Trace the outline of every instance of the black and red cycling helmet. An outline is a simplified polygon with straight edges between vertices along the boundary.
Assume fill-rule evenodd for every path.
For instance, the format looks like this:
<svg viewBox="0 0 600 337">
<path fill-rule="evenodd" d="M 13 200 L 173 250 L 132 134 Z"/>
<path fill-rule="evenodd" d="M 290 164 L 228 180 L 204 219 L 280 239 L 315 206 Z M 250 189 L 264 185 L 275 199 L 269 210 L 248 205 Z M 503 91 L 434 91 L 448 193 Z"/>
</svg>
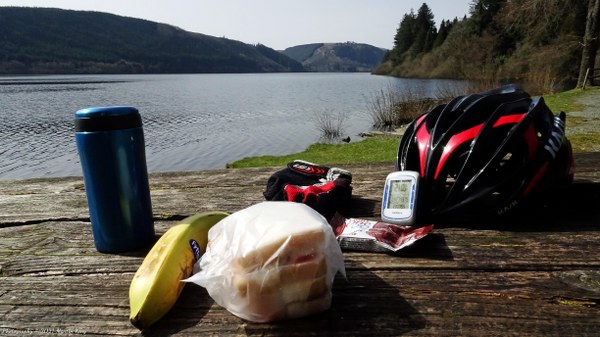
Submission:
<svg viewBox="0 0 600 337">
<path fill-rule="evenodd" d="M 398 151 L 396 169 L 417 171 L 420 175 L 420 186 L 417 196 L 418 200 L 417 221 L 424 223 L 430 221 L 450 221 L 468 219 L 473 217 L 510 214 L 553 188 L 571 182 L 573 177 L 573 163 L 571 146 L 565 135 L 565 113 L 561 112 L 555 116 L 546 105 L 543 98 L 532 98 L 516 85 L 509 85 L 486 92 L 457 97 L 447 104 L 435 107 L 412 122 L 403 136 Z"/>
</svg>

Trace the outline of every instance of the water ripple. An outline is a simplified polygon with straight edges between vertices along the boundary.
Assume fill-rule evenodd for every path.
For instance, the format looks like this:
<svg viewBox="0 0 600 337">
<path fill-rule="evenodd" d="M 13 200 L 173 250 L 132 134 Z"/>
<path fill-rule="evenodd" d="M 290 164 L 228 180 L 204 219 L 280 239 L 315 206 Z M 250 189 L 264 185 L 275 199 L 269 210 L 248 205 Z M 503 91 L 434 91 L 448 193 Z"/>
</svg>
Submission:
<svg viewBox="0 0 600 337">
<path fill-rule="evenodd" d="M 79 109 L 96 106 L 126 105 L 138 107 L 143 119 L 148 167 L 151 172 L 224 168 L 225 164 L 248 156 L 265 155 L 279 155 L 301 151 L 320 138 L 315 122 L 315 115 L 328 111 L 344 113 L 348 117 L 344 130 L 356 140 L 357 134 L 371 128 L 367 109 L 369 98 L 391 85 L 425 85 L 435 89 L 436 80 L 403 80 L 365 74 L 311 74 L 215 74 L 193 75 L 102 75 L 15 77 L 0 77 L 0 179 L 78 175 L 82 175 L 74 140 L 73 115 Z"/>
</svg>

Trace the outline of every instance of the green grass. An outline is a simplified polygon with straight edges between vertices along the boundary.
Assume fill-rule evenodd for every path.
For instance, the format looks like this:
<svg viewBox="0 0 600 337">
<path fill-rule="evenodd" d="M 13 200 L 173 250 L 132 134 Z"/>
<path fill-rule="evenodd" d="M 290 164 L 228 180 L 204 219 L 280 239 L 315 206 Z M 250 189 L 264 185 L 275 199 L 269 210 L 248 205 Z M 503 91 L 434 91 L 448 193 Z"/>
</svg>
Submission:
<svg viewBox="0 0 600 337">
<path fill-rule="evenodd" d="M 329 144 L 317 143 L 310 146 L 303 152 L 282 156 L 270 156 L 248 157 L 227 165 L 227 168 L 266 167 L 283 166 L 296 159 L 300 159 L 324 165 L 342 165 L 387 162 L 391 164 L 395 162 L 400 138 L 373 137 L 357 142 L 345 144 Z M 575 89 L 555 94 L 543 95 L 546 103 L 554 113 L 561 111 L 570 112 L 583 110 L 583 106 L 575 101 L 579 98 L 587 95 L 600 94 L 600 87 L 589 87 L 585 90 Z M 600 133 L 569 135 L 575 151 L 588 151 L 596 149 Z M 568 123 L 582 123 L 583 119 L 571 117 Z"/>
<path fill-rule="evenodd" d="M 584 108 L 582 105 L 576 102 L 576 99 L 580 97 L 589 93 L 587 89 L 584 91 L 580 89 L 574 89 L 569 91 L 553 94 L 547 95 L 543 95 L 544 100 L 550 109 L 555 113 L 562 111 L 566 112 L 566 113 L 574 111 L 580 111 Z M 568 125 L 578 125 L 584 122 L 582 118 L 574 116 L 570 116 L 568 119 Z"/>
<path fill-rule="evenodd" d="M 542 95 L 546 103 L 551 109 L 554 112 L 562 111 L 569 112 L 576 111 L 580 111 L 584 108 L 582 105 L 576 102 L 577 99 L 591 94 L 597 94 L 600 89 L 600 85 L 595 87 L 588 87 L 584 90 L 580 89 L 574 89 L 556 94 Z"/>
<path fill-rule="evenodd" d="M 577 102 L 578 99 L 589 95 L 596 95 L 600 94 L 600 86 L 587 87 L 585 90 L 579 88 L 555 94 L 543 96 L 547 104 L 553 112 L 564 111 L 567 115 L 567 130 L 568 138 L 571 142 L 574 152 L 583 152 L 598 151 L 600 148 L 600 132 L 586 133 L 573 133 L 569 126 L 577 126 L 590 121 L 586 118 L 575 116 L 570 116 L 569 112 L 583 111 L 584 106 Z"/>
<path fill-rule="evenodd" d="M 303 152 L 282 156 L 270 156 L 248 157 L 227 165 L 228 168 L 260 167 L 283 166 L 296 159 L 299 159 L 324 165 L 343 165 L 365 163 L 371 163 L 388 162 L 391 164 L 395 162 L 400 138 L 380 137 L 372 137 L 358 142 L 339 144 L 326 144 L 318 143 L 311 145 Z"/>
<path fill-rule="evenodd" d="M 583 133 L 568 135 L 567 137 L 570 141 L 572 145 L 574 152 L 593 152 L 600 151 L 600 131 L 595 133 Z"/>
</svg>

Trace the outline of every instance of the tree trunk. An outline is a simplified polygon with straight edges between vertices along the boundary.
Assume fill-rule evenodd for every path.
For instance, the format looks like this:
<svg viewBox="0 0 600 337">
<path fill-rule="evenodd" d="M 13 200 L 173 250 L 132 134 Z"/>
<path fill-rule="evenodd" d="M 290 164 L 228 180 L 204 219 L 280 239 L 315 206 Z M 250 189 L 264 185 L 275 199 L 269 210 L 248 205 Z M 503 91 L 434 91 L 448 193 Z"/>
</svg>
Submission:
<svg viewBox="0 0 600 337">
<path fill-rule="evenodd" d="M 598 39 L 600 31 L 600 24 L 599 20 L 600 10 L 600 0 L 589 0 L 588 11 L 586 23 L 586 28 L 583 39 L 583 48 L 579 74 L 578 83 L 577 87 L 582 87 L 587 84 L 593 85 L 595 60 L 598 46 Z"/>
</svg>

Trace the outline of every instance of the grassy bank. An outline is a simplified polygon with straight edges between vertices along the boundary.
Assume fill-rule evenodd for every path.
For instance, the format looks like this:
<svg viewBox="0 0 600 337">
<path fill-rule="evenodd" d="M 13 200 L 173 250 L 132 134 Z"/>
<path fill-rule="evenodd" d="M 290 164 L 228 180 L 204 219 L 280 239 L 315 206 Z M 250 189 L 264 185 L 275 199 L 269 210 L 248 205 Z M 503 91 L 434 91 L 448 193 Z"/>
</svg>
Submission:
<svg viewBox="0 0 600 337">
<path fill-rule="evenodd" d="M 261 167 L 283 166 L 295 159 L 300 159 L 321 164 L 334 165 L 344 165 L 358 163 L 376 163 L 387 162 L 394 164 L 400 139 L 387 137 L 371 137 L 358 142 L 343 144 L 324 144 L 318 143 L 309 146 L 305 151 L 283 156 L 268 156 L 248 157 L 227 165 L 228 168 Z M 585 98 L 600 95 L 600 87 L 589 87 L 585 90 L 577 89 L 550 95 L 544 95 L 544 99 L 553 112 L 564 111 L 569 115 L 570 112 L 579 112 L 587 109 L 580 101 Z M 569 133 L 569 125 L 576 127 L 578 124 L 591 122 L 588 118 L 573 115 L 569 116 L 567 130 L 575 151 L 587 151 L 594 150 L 600 142 L 600 127 L 596 128 L 597 132 Z M 594 118 L 599 122 L 598 118 Z"/>
<path fill-rule="evenodd" d="M 584 90 L 576 89 L 548 96 L 544 96 L 548 105 L 555 111 L 563 111 L 567 112 L 567 125 L 566 132 L 575 152 L 589 152 L 600 151 L 600 86 L 588 87 Z"/>
<path fill-rule="evenodd" d="M 551 108 L 553 112 L 561 111 L 570 112 L 577 111 L 581 111 L 585 108 L 578 100 L 590 95 L 597 95 L 600 91 L 600 87 L 589 87 L 585 90 L 579 89 L 575 89 L 567 91 L 549 95 L 542 95 L 547 105 Z"/>
<path fill-rule="evenodd" d="M 279 166 L 283 166 L 296 159 L 300 159 L 320 164 L 337 165 L 345 165 L 355 163 L 359 163 L 394 162 L 399 142 L 398 138 L 371 137 L 358 142 L 339 144 L 326 144 L 318 143 L 310 145 L 305 151 L 298 153 L 282 156 L 268 156 L 248 157 L 228 165 L 229 168 L 257 167 Z"/>
</svg>

